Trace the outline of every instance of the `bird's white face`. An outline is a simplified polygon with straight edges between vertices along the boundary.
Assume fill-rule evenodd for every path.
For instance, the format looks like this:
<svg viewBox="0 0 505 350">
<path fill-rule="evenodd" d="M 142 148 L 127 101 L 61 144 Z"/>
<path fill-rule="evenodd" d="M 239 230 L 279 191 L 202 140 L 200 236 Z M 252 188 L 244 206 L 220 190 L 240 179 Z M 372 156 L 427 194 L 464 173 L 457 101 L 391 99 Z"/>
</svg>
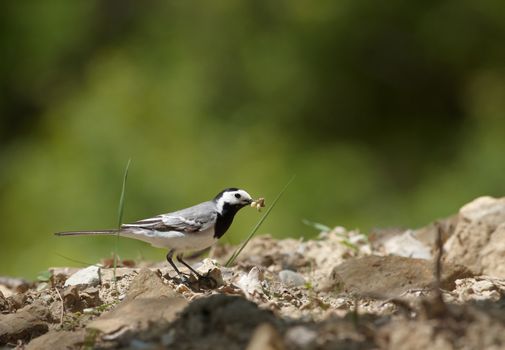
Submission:
<svg viewBox="0 0 505 350">
<path fill-rule="evenodd" d="M 251 196 L 245 191 L 240 189 L 229 189 L 220 193 L 216 198 L 216 203 L 219 211 L 221 212 L 224 205 L 227 204 L 231 206 L 235 206 L 242 207 L 250 204 L 253 200 Z"/>
</svg>

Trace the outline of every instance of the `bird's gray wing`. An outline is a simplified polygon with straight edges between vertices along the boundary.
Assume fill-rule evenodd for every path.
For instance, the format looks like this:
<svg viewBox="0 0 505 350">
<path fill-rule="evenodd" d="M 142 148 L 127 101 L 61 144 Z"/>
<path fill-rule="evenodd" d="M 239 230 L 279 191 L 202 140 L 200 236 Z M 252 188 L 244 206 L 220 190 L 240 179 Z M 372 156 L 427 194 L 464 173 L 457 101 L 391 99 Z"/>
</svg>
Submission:
<svg viewBox="0 0 505 350">
<path fill-rule="evenodd" d="M 179 231 L 189 233 L 203 231 L 210 227 L 215 223 L 217 215 L 214 203 L 210 202 L 205 202 L 198 205 L 175 212 L 161 215 L 151 218 L 142 220 L 129 224 L 122 225 L 122 228 L 127 229 L 135 228 L 162 231 Z"/>
</svg>

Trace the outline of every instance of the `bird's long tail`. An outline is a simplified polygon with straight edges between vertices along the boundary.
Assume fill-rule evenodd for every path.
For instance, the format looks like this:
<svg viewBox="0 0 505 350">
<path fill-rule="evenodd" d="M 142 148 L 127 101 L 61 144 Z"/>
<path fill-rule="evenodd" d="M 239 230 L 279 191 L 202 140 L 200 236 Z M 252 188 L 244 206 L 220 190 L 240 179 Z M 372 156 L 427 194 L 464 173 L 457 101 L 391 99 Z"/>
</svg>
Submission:
<svg viewBox="0 0 505 350">
<path fill-rule="evenodd" d="M 110 235 L 117 234 L 119 230 L 115 230 L 111 229 L 112 230 L 100 230 L 80 231 L 74 231 L 58 232 L 54 234 L 57 236 L 68 236 L 89 235 Z"/>
</svg>

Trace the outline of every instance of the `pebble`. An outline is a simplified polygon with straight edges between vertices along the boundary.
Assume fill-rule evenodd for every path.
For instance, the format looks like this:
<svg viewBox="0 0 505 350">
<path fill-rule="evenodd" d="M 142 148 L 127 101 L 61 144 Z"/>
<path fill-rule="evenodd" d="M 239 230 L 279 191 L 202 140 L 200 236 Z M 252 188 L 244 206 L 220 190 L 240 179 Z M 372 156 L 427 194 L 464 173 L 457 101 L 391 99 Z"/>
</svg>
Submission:
<svg viewBox="0 0 505 350">
<path fill-rule="evenodd" d="M 39 292 L 44 290 L 48 288 L 49 286 L 49 284 L 45 282 L 42 282 L 38 284 L 36 290 L 39 291 Z"/>
<path fill-rule="evenodd" d="M 176 288 L 176 292 L 181 294 L 186 292 L 190 292 L 191 290 L 187 286 L 183 284 L 179 284 Z"/>
<path fill-rule="evenodd" d="M 431 259 L 431 251 L 430 247 L 426 245 L 414 237 L 414 231 L 410 230 L 406 230 L 403 234 L 394 236 L 391 237 L 384 242 L 384 248 L 387 255 L 394 255 L 413 258 L 426 259 Z"/>
<path fill-rule="evenodd" d="M 82 312 L 84 313 L 82 314 L 95 314 L 97 313 L 95 309 L 93 308 L 84 308 Z"/>
<path fill-rule="evenodd" d="M 302 348 L 308 347 L 310 343 L 314 342 L 317 337 L 317 332 L 311 330 L 306 327 L 302 326 L 296 326 L 289 329 L 286 334 L 286 339 L 291 343 L 295 344 Z"/>
<path fill-rule="evenodd" d="M 43 295 L 40 298 L 44 303 L 49 304 L 53 301 L 53 297 L 51 295 L 47 294 Z"/>
<path fill-rule="evenodd" d="M 130 343 L 130 347 L 133 349 L 137 349 L 141 350 L 146 349 L 153 349 L 153 344 L 137 339 L 133 339 Z"/>
<path fill-rule="evenodd" d="M 279 272 L 279 278 L 282 284 L 289 287 L 295 287 L 300 286 L 305 284 L 305 278 L 300 274 L 296 272 L 289 270 L 283 270 Z"/>
<path fill-rule="evenodd" d="M 175 339 L 175 330 L 171 329 L 171 330 L 161 336 L 161 342 L 163 346 L 167 347 L 173 344 Z"/>
<path fill-rule="evenodd" d="M 477 281 L 473 284 L 472 288 L 475 292 L 480 293 L 485 291 L 489 291 L 497 288 L 495 286 L 491 281 L 487 280 L 480 280 L 482 281 Z"/>
<path fill-rule="evenodd" d="M 100 267 L 92 265 L 84 269 L 78 271 L 69 277 L 66 281 L 64 287 L 78 285 L 85 286 L 95 286 L 100 284 Z"/>
<path fill-rule="evenodd" d="M 279 333 L 271 324 L 267 323 L 263 323 L 258 326 L 254 331 L 246 350 L 274 350 L 285 349 L 282 338 Z"/>
</svg>

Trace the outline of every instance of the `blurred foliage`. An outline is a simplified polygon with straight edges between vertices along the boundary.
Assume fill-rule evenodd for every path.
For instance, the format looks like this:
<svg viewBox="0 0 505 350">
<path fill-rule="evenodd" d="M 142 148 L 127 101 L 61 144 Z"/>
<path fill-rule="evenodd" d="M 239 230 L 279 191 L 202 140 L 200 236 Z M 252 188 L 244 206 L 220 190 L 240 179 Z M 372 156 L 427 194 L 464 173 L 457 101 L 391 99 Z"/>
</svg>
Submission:
<svg viewBox="0 0 505 350">
<path fill-rule="evenodd" d="M 382 5 L 372 1 L 224 1 L 212 2 L 174 1 L 32 1 L 0 3 L 0 37 L 3 45 L 0 69 L 0 247 L 0 273 L 33 276 L 47 265 L 71 265 L 60 254 L 91 263 L 109 255 L 115 244 L 113 238 L 53 238 L 54 231 L 114 227 L 123 171 L 128 158 L 132 158 L 124 218 L 129 221 L 177 209 L 211 198 L 224 187 L 237 186 L 271 200 L 294 173 L 298 177 L 261 230 L 282 237 L 315 234 L 301 219 L 368 229 L 374 226 L 417 226 L 455 212 L 462 204 L 481 194 L 503 196 L 505 167 L 505 3 L 499 0 L 392 1 Z M 162 259 L 165 253 L 139 242 L 122 239 L 119 254 L 123 257 Z M 223 241 L 236 243 L 244 237 L 260 216 L 252 210 L 243 210 Z"/>
</svg>

